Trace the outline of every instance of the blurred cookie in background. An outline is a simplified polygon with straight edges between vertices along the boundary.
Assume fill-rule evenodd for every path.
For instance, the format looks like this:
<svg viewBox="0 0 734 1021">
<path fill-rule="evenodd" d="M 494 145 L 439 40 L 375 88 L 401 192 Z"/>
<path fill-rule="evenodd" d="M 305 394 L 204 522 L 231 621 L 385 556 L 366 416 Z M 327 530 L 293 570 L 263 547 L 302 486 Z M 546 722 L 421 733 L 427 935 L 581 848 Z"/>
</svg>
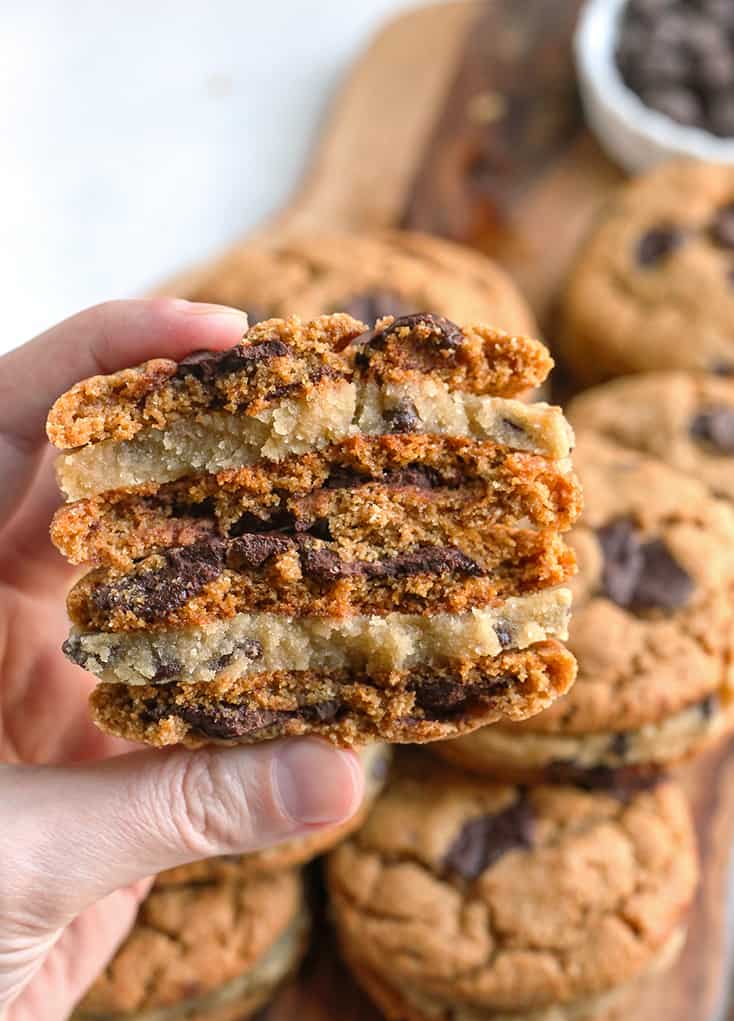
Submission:
<svg viewBox="0 0 734 1021">
<path fill-rule="evenodd" d="M 259 1009 L 296 970 L 305 950 L 309 924 L 299 872 L 283 871 L 254 876 L 247 870 L 229 882 L 191 883 L 153 889 L 140 908 L 134 927 L 103 974 L 99 977 L 73 1015 L 73 1021 L 129 1021 L 150 1017 L 158 1021 L 242 1021 Z"/>
<path fill-rule="evenodd" d="M 443 1018 L 512 1018 L 545 1021 L 600 1018 L 638 992 L 645 979 L 672 964 L 685 940 L 686 918 L 696 887 L 698 870 L 695 840 L 686 799 L 679 787 L 665 780 L 641 790 L 620 788 L 590 793 L 573 786 L 522 788 L 487 781 L 428 759 L 424 752 L 400 752 L 392 779 L 364 827 L 329 857 L 327 882 L 342 952 L 355 977 L 388 1018 L 427 1021 Z"/>
<path fill-rule="evenodd" d="M 365 773 L 365 795 L 362 805 L 356 814 L 346 822 L 334 828 L 322 828 L 309 835 L 289 840 L 250 854 L 220 857 L 192 863 L 161 873 L 156 880 L 156 886 L 168 886 L 187 882 L 220 881 L 307 864 L 316 857 L 333 848 L 351 833 L 362 825 L 375 799 L 382 789 L 389 773 L 392 751 L 389 745 L 375 743 L 358 751 Z"/>
<path fill-rule="evenodd" d="M 591 429 L 622 445 L 653 456 L 706 484 L 714 495 L 734 501 L 734 380 L 699 373 L 661 372 L 620 378 L 587 390 L 575 398 L 567 407 L 567 415 L 574 426 L 580 430 Z"/>
<path fill-rule="evenodd" d="M 573 689 L 544 712 L 526 721 L 486 727 L 470 735 L 430 746 L 436 753 L 471 770 L 524 782 L 573 781 L 590 787 L 643 777 L 704 748 L 734 728 L 734 678 L 732 674 L 732 586 L 734 582 L 734 511 L 726 502 L 713 498 L 702 483 L 589 432 L 580 431 L 574 460 L 586 496 L 583 517 L 568 538 L 579 562 L 579 575 L 572 581 L 573 609 L 568 646 L 578 661 L 578 677 Z M 618 413 L 627 414 L 629 406 L 621 404 Z"/>
<path fill-rule="evenodd" d="M 563 296 L 558 341 L 562 359 L 578 385 L 587 385 L 629 373 L 671 369 L 694 369 L 721 375 L 734 374 L 734 167 L 690 161 L 676 161 L 664 165 L 622 187 L 607 203 L 577 256 Z"/>
<path fill-rule="evenodd" d="M 199 271 L 173 282 L 176 295 L 190 300 L 220 303 L 246 310 L 252 323 L 269 318 L 295 314 L 306 320 L 339 310 L 371 326 L 384 315 L 400 316 L 420 312 L 432 312 L 460 322 L 484 321 L 513 333 L 537 335 L 537 327 L 532 312 L 509 276 L 486 256 L 450 242 L 411 232 L 388 231 L 373 235 L 325 235 L 274 243 L 256 242 L 242 244 Z"/>
</svg>

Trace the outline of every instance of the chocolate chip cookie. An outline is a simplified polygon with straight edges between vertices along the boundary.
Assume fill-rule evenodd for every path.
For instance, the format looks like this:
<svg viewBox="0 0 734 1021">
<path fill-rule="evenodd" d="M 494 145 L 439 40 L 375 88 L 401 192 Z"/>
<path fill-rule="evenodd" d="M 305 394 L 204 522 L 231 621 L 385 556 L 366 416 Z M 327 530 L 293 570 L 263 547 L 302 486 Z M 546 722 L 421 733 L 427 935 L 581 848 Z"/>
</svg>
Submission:
<svg viewBox="0 0 734 1021">
<path fill-rule="evenodd" d="M 591 793 L 572 786 L 524 788 L 493 784 L 438 763 L 431 765 L 423 752 L 399 756 L 400 769 L 363 828 L 332 854 L 328 864 L 328 887 L 342 951 L 354 974 L 387 1017 L 407 1021 L 506 1019 L 592 1021 L 619 1004 L 648 976 L 671 964 L 685 939 L 686 915 L 697 885 L 697 855 L 689 811 L 682 790 L 666 780 L 642 789 L 619 788 Z"/>
<path fill-rule="evenodd" d="M 247 311 L 251 322 L 295 314 L 307 319 L 342 310 L 371 325 L 382 316 L 401 316 L 428 309 L 456 321 L 485 321 L 511 332 L 533 335 L 537 328 L 531 311 L 507 274 L 488 258 L 468 248 L 417 233 L 387 231 L 373 235 L 325 235 L 277 243 L 256 242 L 236 246 L 218 261 L 174 283 L 175 296 L 233 306 Z"/>
<path fill-rule="evenodd" d="M 359 810 L 346 822 L 336 827 L 319 829 L 306 836 L 294 839 L 245 855 L 225 856 L 193 863 L 169 870 L 157 876 L 156 885 L 163 886 L 185 883 L 228 880 L 248 875 L 282 870 L 304 865 L 334 847 L 362 825 L 375 799 L 384 787 L 390 769 L 391 751 L 389 746 L 382 744 L 371 744 L 360 750 L 359 755 L 365 771 L 365 797 Z"/>
<path fill-rule="evenodd" d="M 563 358 L 578 383 L 589 384 L 629 373 L 670 369 L 692 369 L 721 374 L 734 374 L 734 167 L 687 161 L 668 163 L 622 187 L 610 200 L 580 251 L 563 296 L 559 343 Z"/>
<path fill-rule="evenodd" d="M 621 378 L 585 391 L 571 402 L 567 411 L 570 421 L 580 429 L 591 429 L 620 444 L 653 456 L 705 483 L 713 494 L 734 501 L 734 381 L 700 373 L 662 372 Z"/>
<path fill-rule="evenodd" d="M 732 594 L 734 582 L 734 512 L 729 503 L 712 497 L 703 484 L 660 463 L 585 431 L 579 431 L 575 462 L 585 489 L 585 514 L 569 537 L 580 566 L 574 583 L 574 612 L 568 643 L 578 662 L 578 681 L 570 692 L 536 719 L 488 728 L 434 747 L 442 756 L 477 771 L 529 781 L 571 780 L 593 787 L 621 774 L 645 774 L 697 752 L 730 731 L 734 725 L 734 677 L 732 673 Z"/>
<path fill-rule="evenodd" d="M 344 313 L 303 323 L 295 317 L 258 323 L 230 352 L 196 354 L 179 363 L 162 360 L 82 382 L 58 399 L 49 416 L 48 435 L 62 449 L 58 474 L 70 502 L 56 514 L 51 535 L 68 560 L 96 565 L 73 588 L 67 601 L 73 629 L 63 651 L 103 681 L 92 696 L 93 717 L 107 731 L 152 743 L 257 740 L 316 731 L 348 745 L 372 740 L 421 741 L 465 731 L 503 715 L 514 720 L 541 709 L 573 682 L 574 662 L 563 646 L 574 560 L 562 537 L 580 511 L 580 490 L 570 467 L 571 431 L 558 408 L 513 399 L 543 380 L 552 362 L 542 343 L 479 325 L 462 328 L 433 313 L 380 319 L 371 330 Z"/>
<path fill-rule="evenodd" d="M 147 1018 L 168 1021 L 185 1017 L 187 1021 L 240 1021 L 253 1015 L 296 970 L 306 947 L 308 920 L 300 877 L 297 871 L 270 872 L 254 876 L 247 871 L 224 882 L 196 882 L 154 888 L 140 908 L 134 927 L 120 949 L 73 1014 L 73 1021 L 135 1021 Z"/>
</svg>

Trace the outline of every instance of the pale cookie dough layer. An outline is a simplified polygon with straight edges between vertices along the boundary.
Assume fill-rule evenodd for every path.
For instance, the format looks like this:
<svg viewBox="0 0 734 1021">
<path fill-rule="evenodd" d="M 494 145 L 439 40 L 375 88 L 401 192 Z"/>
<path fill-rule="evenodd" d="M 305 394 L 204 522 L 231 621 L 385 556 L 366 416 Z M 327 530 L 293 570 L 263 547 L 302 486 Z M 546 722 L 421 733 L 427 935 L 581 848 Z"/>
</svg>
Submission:
<svg viewBox="0 0 734 1021">
<path fill-rule="evenodd" d="M 187 630 L 85 633 L 73 630 L 63 650 L 72 660 L 105 681 L 130 685 L 171 682 L 203 683 L 220 676 L 237 676 L 282 670 L 353 671 L 376 676 L 472 657 L 494 657 L 505 650 L 525 648 L 548 637 L 566 638 L 572 596 L 568 589 L 562 588 L 507 600 L 499 607 L 477 609 L 461 614 L 362 616 L 338 619 L 306 617 L 295 618 L 266 613 L 244 614 Z"/>
<path fill-rule="evenodd" d="M 355 434 L 380 434 L 392 431 L 390 423 L 383 418 L 383 411 L 399 409 L 403 400 L 414 406 L 419 420 L 410 431 L 420 433 L 444 433 L 503 444 L 513 449 L 537 453 L 561 460 L 569 457 L 574 437 L 559 408 L 541 403 L 528 405 L 516 400 L 453 392 L 441 381 L 429 380 L 379 388 L 373 382 L 360 385 L 343 380 L 328 381 L 315 392 L 296 400 L 284 399 L 251 415 L 240 416 L 214 411 L 174 420 L 164 429 L 145 428 L 129 441 L 104 440 L 60 456 L 57 462 L 58 481 L 68 500 L 87 498 L 110 489 L 127 489 L 151 482 L 166 483 L 193 472 L 217 472 L 253 464 L 261 458 L 278 461 L 290 455 L 298 455 Z"/>
<path fill-rule="evenodd" d="M 201 996 L 194 996 L 166 1006 L 140 1012 L 84 1010 L 82 1005 L 72 1016 L 71 1021 L 244 1021 L 268 1001 L 279 986 L 286 982 L 295 972 L 305 949 L 309 923 L 304 909 L 258 963 L 248 972 Z M 196 975 L 192 973 L 192 985 L 196 986 Z"/>
<path fill-rule="evenodd" d="M 546 734 L 515 731 L 501 726 L 481 729 L 450 742 L 436 744 L 433 750 L 447 760 L 474 771 L 494 776 L 537 780 L 548 779 L 554 768 L 566 766 L 578 771 L 609 770 L 652 766 L 662 768 L 690 756 L 730 732 L 734 724 L 734 707 L 729 694 L 728 699 L 708 698 L 660 721 L 646 724 L 640 728 L 617 733 L 605 732 L 583 735 Z"/>
<path fill-rule="evenodd" d="M 686 939 L 686 929 L 682 927 L 675 931 L 645 972 L 636 980 L 598 995 L 531 1011 L 511 1012 L 478 1009 L 465 1005 L 440 1001 L 433 997 L 426 996 L 404 983 L 398 990 L 389 984 L 384 975 L 377 976 L 363 965 L 352 948 L 342 947 L 344 957 L 367 992 L 386 1014 L 410 1021 L 444 1021 L 447 1016 L 453 1021 L 602 1021 L 610 1016 L 608 1012 L 614 1011 L 613 1018 L 629 1015 L 616 1013 L 633 1007 L 634 1000 L 650 980 L 668 970 L 679 956 Z"/>
</svg>

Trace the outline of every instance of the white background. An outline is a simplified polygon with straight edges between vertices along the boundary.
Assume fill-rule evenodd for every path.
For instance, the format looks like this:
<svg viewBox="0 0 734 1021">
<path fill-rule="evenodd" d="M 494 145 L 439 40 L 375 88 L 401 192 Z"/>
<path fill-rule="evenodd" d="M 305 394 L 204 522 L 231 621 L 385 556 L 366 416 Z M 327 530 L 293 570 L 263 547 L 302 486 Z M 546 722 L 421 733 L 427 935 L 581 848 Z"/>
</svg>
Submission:
<svg viewBox="0 0 734 1021">
<path fill-rule="evenodd" d="M 385 19 L 414 4 L 406 0 L 161 0 L 0 0 L 0 281 L 3 308 L 0 353 L 78 309 L 106 298 L 134 295 L 236 237 L 281 205 L 297 182 L 331 95 L 357 54 Z"/>
</svg>

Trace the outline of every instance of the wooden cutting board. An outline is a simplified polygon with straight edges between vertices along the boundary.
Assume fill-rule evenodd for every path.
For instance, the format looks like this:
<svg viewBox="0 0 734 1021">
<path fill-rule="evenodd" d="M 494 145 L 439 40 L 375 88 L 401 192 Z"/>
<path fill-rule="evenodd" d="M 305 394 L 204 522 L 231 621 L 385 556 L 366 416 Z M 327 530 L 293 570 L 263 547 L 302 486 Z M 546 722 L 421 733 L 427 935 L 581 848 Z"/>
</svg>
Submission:
<svg viewBox="0 0 734 1021">
<path fill-rule="evenodd" d="M 532 303 L 547 337 L 552 340 L 554 301 L 576 244 L 621 173 L 605 158 L 585 128 L 578 103 L 571 56 L 571 38 L 580 0 L 487 0 L 483 3 L 453 3 L 416 10 L 387 25 L 354 68 L 333 108 L 310 169 L 298 193 L 283 212 L 260 229 L 255 236 L 284 236 L 333 230 L 366 230 L 399 225 L 431 232 L 476 246 L 494 256 L 510 270 Z M 684 953 L 674 972 L 652 983 L 624 1021 L 734 1021 L 726 932 L 730 848 L 734 831 L 734 746 L 719 749 L 679 772 L 694 804 L 705 872 Z M 352 984 L 334 953 L 328 926 L 318 926 L 316 947 L 299 981 L 264 1012 L 266 1021 L 376 1021 L 378 1014 Z M 184 295 L 195 284 L 200 271 L 194 270 L 171 281 L 163 290 Z"/>
</svg>

